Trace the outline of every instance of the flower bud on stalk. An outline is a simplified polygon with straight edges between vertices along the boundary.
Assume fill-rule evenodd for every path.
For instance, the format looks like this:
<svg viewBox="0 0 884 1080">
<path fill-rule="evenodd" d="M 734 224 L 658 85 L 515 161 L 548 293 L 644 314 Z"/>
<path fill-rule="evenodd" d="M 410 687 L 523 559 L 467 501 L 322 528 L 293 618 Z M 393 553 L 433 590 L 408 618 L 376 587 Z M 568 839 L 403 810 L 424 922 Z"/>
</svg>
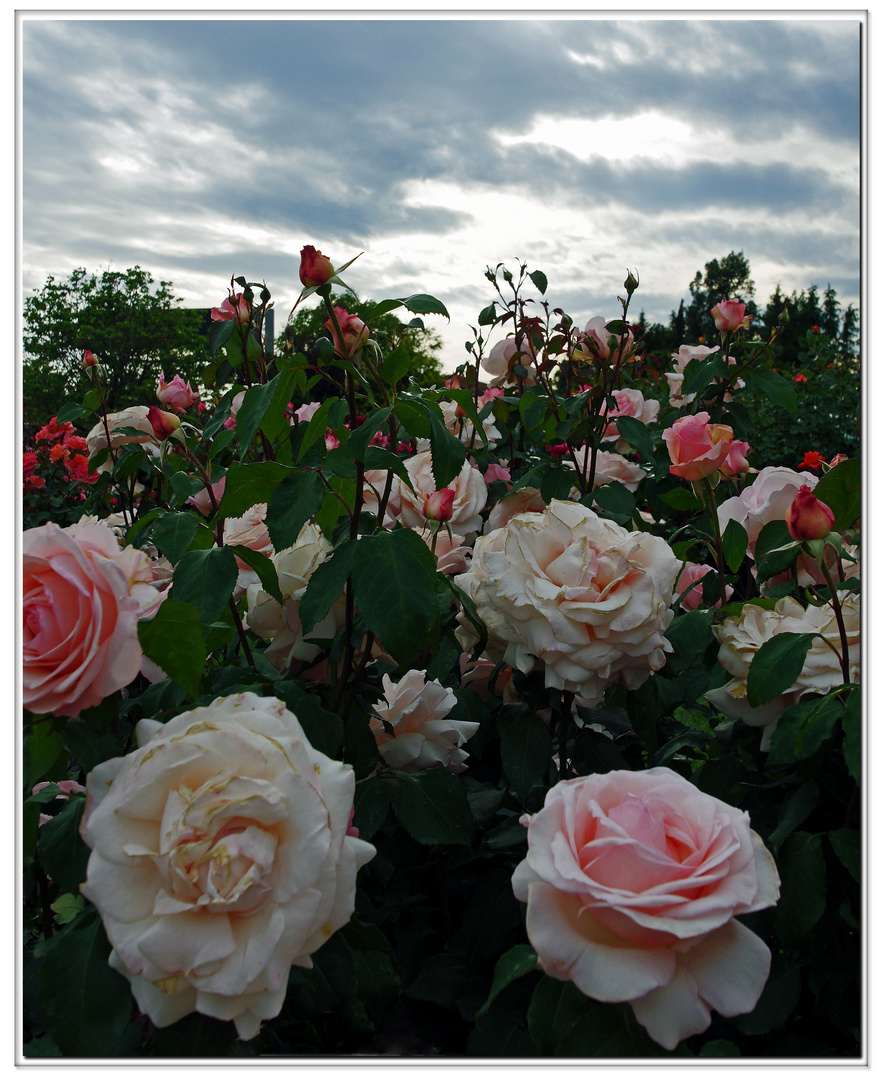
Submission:
<svg viewBox="0 0 884 1080">
<path fill-rule="evenodd" d="M 300 282 L 307 288 L 320 286 L 329 281 L 334 275 L 334 268 L 330 260 L 317 249 L 309 244 L 302 248 L 300 255 L 301 259 L 299 274 Z"/>
<path fill-rule="evenodd" d="M 823 539 L 831 532 L 835 517 L 829 506 L 819 500 L 807 485 L 802 485 L 791 505 L 786 520 L 790 535 L 796 540 L 806 541 Z"/>
<path fill-rule="evenodd" d="M 429 520 L 444 522 L 448 521 L 452 518 L 455 493 L 453 488 L 445 488 L 426 495 L 423 511 L 425 517 Z"/>
<path fill-rule="evenodd" d="M 734 300 L 725 300 L 711 309 L 711 313 L 717 329 L 722 332 L 735 332 L 736 330 L 748 328 L 752 315 L 745 315 L 746 305 Z"/>
<path fill-rule="evenodd" d="M 98 363 L 97 359 L 90 350 L 86 349 L 83 354 L 81 365 L 85 370 L 96 367 Z"/>
<path fill-rule="evenodd" d="M 157 438 L 163 440 L 172 435 L 181 425 L 181 421 L 179 417 L 172 413 L 160 409 L 155 406 L 151 406 L 148 411 L 148 419 Z"/>
</svg>

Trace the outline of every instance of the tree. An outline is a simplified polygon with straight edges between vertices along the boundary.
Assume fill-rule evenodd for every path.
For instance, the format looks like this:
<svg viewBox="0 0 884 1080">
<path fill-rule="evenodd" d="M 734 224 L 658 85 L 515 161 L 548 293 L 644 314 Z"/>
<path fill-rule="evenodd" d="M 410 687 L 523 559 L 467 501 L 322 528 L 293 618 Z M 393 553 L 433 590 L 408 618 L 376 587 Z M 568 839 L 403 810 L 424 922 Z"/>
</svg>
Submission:
<svg viewBox="0 0 884 1080">
<path fill-rule="evenodd" d="M 444 376 L 435 354 L 441 349 L 443 343 L 436 332 L 425 328 L 419 319 L 404 325 L 393 311 L 370 323 L 371 336 L 377 340 L 385 356 L 395 347 L 403 349 L 408 359 L 407 373 L 422 385 L 427 386 L 443 380 Z M 300 309 L 275 342 L 275 350 L 280 353 L 299 352 L 306 356 L 310 364 L 319 366 L 320 356 L 318 338 L 331 336 L 325 326 L 327 315 L 324 303 L 313 307 Z M 358 301 L 352 295 L 332 294 L 330 298 L 333 304 L 364 320 L 368 317 L 377 302 L 370 300 Z M 326 376 L 311 390 L 311 397 L 318 400 L 334 392 L 333 385 L 341 375 L 337 370 L 320 367 Z"/>
<path fill-rule="evenodd" d="M 61 281 L 50 275 L 42 288 L 25 300 L 23 393 L 26 425 L 41 425 L 58 411 L 64 402 L 84 393 L 89 383 L 80 366 L 84 350 L 90 349 L 106 372 L 108 408 L 116 410 L 136 404 L 153 403 L 159 374 L 180 374 L 187 380 L 195 380 L 209 358 L 206 340 L 200 330 L 204 319 L 202 311 L 180 308 L 181 300 L 173 295 L 171 281 L 155 282 L 150 273 L 137 266 L 125 271 L 104 270 L 99 277 L 79 267 Z"/>
</svg>

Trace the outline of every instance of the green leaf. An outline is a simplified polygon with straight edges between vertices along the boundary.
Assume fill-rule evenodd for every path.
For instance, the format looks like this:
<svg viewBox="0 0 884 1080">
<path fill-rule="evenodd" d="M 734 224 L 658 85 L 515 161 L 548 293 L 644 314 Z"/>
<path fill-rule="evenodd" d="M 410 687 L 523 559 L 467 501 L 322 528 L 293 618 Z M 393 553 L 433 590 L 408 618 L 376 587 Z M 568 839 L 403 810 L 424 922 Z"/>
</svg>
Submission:
<svg viewBox="0 0 884 1080">
<path fill-rule="evenodd" d="M 428 414 L 430 422 L 430 438 L 433 474 L 437 490 L 443 489 L 460 473 L 466 457 L 466 446 L 451 433 L 431 409 Z"/>
<path fill-rule="evenodd" d="M 643 459 L 654 461 L 654 447 L 651 433 L 645 424 L 633 417 L 624 416 L 614 418 L 620 437 L 641 454 Z"/>
<path fill-rule="evenodd" d="M 658 496 L 661 501 L 677 510 L 700 510 L 704 507 L 702 501 L 695 496 L 692 492 L 686 489 L 675 489 L 660 494 Z"/>
<path fill-rule="evenodd" d="M 394 405 L 394 414 L 405 429 L 408 434 L 416 438 L 431 438 L 430 411 L 424 402 L 401 394 Z"/>
<path fill-rule="evenodd" d="M 850 459 L 842 462 L 823 476 L 813 490 L 814 496 L 829 506 L 835 516 L 833 530 L 840 532 L 851 528 L 860 516 L 861 506 L 861 464 L 859 460 Z"/>
<path fill-rule="evenodd" d="M 392 806 L 398 820 L 410 835 L 421 844 L 469 844 L 472 824 L 472 818 L 464 790 L 455 776 L 441 766 L 412 774 L 396 772 L 392 787 Z"/>
<path fill-rule="evenodd" d="M 199 523 L 196 517 L 188 512 L 169 512 L 154 523 L 151 538 L 161 554 L 165 556 L 172 565 L 178 563 L 190 546 L 196 535 Z"/>
<path fill-rule="evenodd" d="M 300 723 L 310 744 L 317 750 L 332 758 L 339 758 L 343 735 L 343 725 L 339 716 L 325 709 L 317 698 L 307 692 L 295 682 L 283 681 L 275 684 L 274 691 L 284 702 Z"/>
<path fill-rule="evenodd" d="M 722 537 L 722 552 L 726 563 L 731 573 L 737 573 L 745 556 L 748 545 L 748 536 L 745 528 L 737 520 L 731 519 L 727 524 Z"/>
<path fill-rule="evenodd" d="M 524 799 L 531 787 L 546 774 L 552 754 L 552 741 L 546 726 L 528 708 L 520 708 L 510 720 L 499 719 L 501 738 L 501 755 L 504 772 L 520 797 Z"/>
<path fill-rule="evenodd" d="M 755 555 L 759 583 L 786 571 L 795 562 L 801 547 L 790 535 L 785 520 L 775 520 L 767 523 L 762 529 L 756 542 Z"/>
<path fill-rule="evenodd" d="M 92 728 L 82 719 L 70 719 L 65 723 L 64 733 L 65 747 L 77 763 L 88 773 L 97 765 L 110 758 L 120 756 L 121 750 L 115 738 L 108 732 L 99 733 Z"/>
<path fill-rule="evenodd" d="M 235 319 L 213 321 L 208 332 L 208 345 L 210 353 L 213 357 L 219 349 L 227 343 L 233 332 L 235 324 Z"/>
<path fill-rule="evenodd" d="M 389 386 L 394 386 L 409 373 L 412 362 L 412 353 L 401 343 L 386 355 L 379 370 L 382 379 Z"/>
<path fill-rule="evenodd" d="M 361 839 L 369 841 L 383 824 L 389 808 L 392 795 L 392 784 L 376 777 L 369 777 L 356 783 L 354 802 L 355 804 L 354 825 L 359 831 Z"/>
<path fill-rule="evenodd" d="M 855 690 L 850 693 L 842 719 L 842 727 L 844 736 L 842 749 L 847 767 L 851 777 L 857 784 L 861 783 L 862 773 L 862 730 L 861 701 L 859 691 Z"/>
<path fill-rule="evenodd" d="M 404 671 L 412 666 L 423 648 L 428 643 L 439 620 L 438 605 L 436 599 L 436 574 L 435 559 L 427 546 L 416 533 L 408 529 L 397 530 L 359 538 L 353 558 L 352 573 L 356 605 L 368 626 Z"/>
<path fill-rule="evenodd" d="M 308 637 L 314 626 L 325 618 L 334 603 L 341 597 L 351 570 L 357 546 L 355 541 L 345 541 L 326 559 L 316 567 L 298 604 L 298 614 L 304 636 Z"/>
<path fill-rule="evenodd" d="M 797 411 L 797 397 L 793 386 L 791 385 L 777 373 L 767 368 L 760 367 L 745 376 L 747 388 L 755 392 L 760 392 L 769 398 L 771 402 L 793 412 Z"/>
<path fill-rule="evenodd" d="M 837 695 L 833 693 L 822 699 L 806 697 L 783 712 L 772 735 L 768 763 L 772 765 L 792 764 L 796 761 L 805 759 L 816 753 L 833 736 L 843 713 L 843 707 Z"/>
<path fill-rule="evenodd" d="M 58 425 L 62 425 L 65 423 L 74 421 L 85 415 L 87 411 L 84 407 L 77 403 L 68 403 L 58 410 L 56 420 Z"/>
<path fill-rule="evenodd" d="M 592 499 L 600 509 L 616 517 L 624 525 L 631 518 L 636 506 L 635 496 L 621 483 L 614 481 L 595 488 L 591 494 Z"/>
<path fill-rule="evenodd" d="M 750 706 L 756 707 L 769 701 L 787 691 L 795 682 L 802 671 L 807 654 L 816 635 L 809 633 L 797 633 L 783 632 L 774 636 L 759 647 L 750 665 L 747 681 L 747 696 Z"/>
<path fill-rule="evenodd" d="M 473 423 L 477 436 L 486 446 L 487 440 L 482 422 L 479 417 L 472 394 L 468 390 L 453 387 L 446 390 L 446 394 L 451 400 L 456 402 L 464 412 L 469 420 Z"/>
<path fill-rule="evenodd" d="M 540 1054 L 544 1056 L 555 1056 L 559 1051 L 560 1044 L 564 1036 L 575 1026 L 586 1022 L 590 1003 L 571 982 L 560 981 L 544 975 L 534 990 L 527 1016 L 529 1029 Z"/>
<path fill-rule="evenodd" d="M 727 368 L 720 355 L 704 360 L 697 358 L 692 359 L 685 368 L 681 394 L 683 395 L 696 394 L 703 390 L 716 378 L 726 378 L 728 374 Z"/>
<path fill-rule="evenodd" d="M 715 1039 L 705 1044 L 699 1051 L 698 1057 L 740 1057 L 740 1052 L 738 1046 L 729 1040 L 721 1039 Z"/>
<path fill-rule="evenodd" d="M 547 276 L 540 270 L 530 271 L 528 275 L 535 286 L 542 295 L 546 293 L 548 285 Z"/>
<path fill-rule="evenodd" d="M 84 910 L 85 904 L 83 897 L 78 894 L 67 892 L 59 896 L 50 906 L 51 910 L 55 913 L 55 922 L 61 926 L 66 925 L 71 922 Z"/>
<path fill-rule="evenodd" d="M 301 440 L 297 460 L 300 461 L 308 451 L 326 431 L 329 426 L 329 414 L 333 406 L 342 402 L 337 398 L 327 398 L 309 420 Z"/>
<path fill-rule="evenodd" d="M 198 609 L 202 623 L 210 623 L 219 617 L 229 602 L 236 584 L 238 573 L 235 557 L 231 548 L 214 548 L 185 552 L 174 571 L 172 597 L 180 603 L 192 605 Z"/>
<path fill-rule="evenodd" d="M 260 428 L 271 441 L 280 433 L 288 422 L 286 411 L 286 407 L 292 395 L 297 377 L 296 371 L 290 368 L 281 372 L 266 384 L 253 386 L 247 390 L 241 406 L 236 417 L 236 436 L 240 444 L 240 460 L 244 457 L 256 432 Z"/>
<path fill-rule="evenodd" d="M 493 302 L 481 310 L 478 316 L 478 326 L 492 325 L 496 319 L 496 302 Z"/>
<path fill-rule="evenodd" d="M 576 475 L 574 470 L 564 466 L 550 464 L 545 467 L 540 480 L 539 490 L 544 501 L 547 505 L 556 499 L 567 500 L 572 489 L 577 486 Z"/>
<path fill-rule="evenodd" d="M 267 556 L 242 545 L 232 545 L 228 548 L 242 561 L 258 574 L 262 589 L 269 594 L 281 604 L 285 603 L 280 590 L 277 570 L 273 563 Z"/>
<path fill-rule="evenodd" d="M 821 917 L 825 909 L 827 888 L 825 862 L 822 850 L 822 835 L 796 831 L 784 843 L 779 856 L 779 871 L 782 883 L 780 900 L 777 906 L 775 918 L 778 934 L 783 945 L 789 949 L 800 943 Z"/>
<path fill-rule="evenodd" d="M 108 966 L 110 947 L 96 912 L 90 910 L 62 932 L 41 942 L 39 955 L 42 962 L 39 974 L 40 999 L 47 1028 L 58 1048 L 65 1056 L 91 1058 L 100 1055 L 112 1055 L 127 1025 L 133 1009 L 133 1003 L 127 980 Z"/>
<path fill-rule="evenodd" d="M 348 451 L 353 461 L 364 461 L 370 440 L 382 427 L 392 412 L 392 406 L 388 406 L 381 409 L 376 410 L 369 415 L 363 423 L 352 432 L 346 445 Z"/>
<path fill-rule="evenodd" d="M 240 517 L 252 506 L 258 503 L 269 503 L 276 488 L 283 479 L 292 474 L 292 470 L 276 462 L 261 462 L 242 464 L 234 462 L 230 466 L 226 475 L 226 483 L 223 497 L 219 507 L 220 517 Z"/>
<path fill-rule="evenodd" d="M 47 775 L 48 770 L 53 767 L 64 749 L 64 740 L 61 732 L 53 730 L 52 721 L 47 721 L 32 726 L 25 744 L 26 755 L 25 785 L 28 790 Z"/>
<path fill-rule="evenodd" d="M 181 603 L 171 597 L 166 597 L 153 619 L 140 621 L 138 625 L 138 637 L 145 654 L 192 697 L 197 696 L 207 652 L 201 631 L 201 622 L 199 610 L 191 604 Z"/>
<path fill-rule="evenodd" d="M 861 884 L 862 870 L 862 856 L 859 831 L 855 829 L 841 828 L 829 832 L 827 836 L 838 858 L 856 882 Z"/>
<path fill-rule="evenodd" d="M 487 628 L 478 614 L 478 611 L 472 598 L 465 592 L 448 575 L 441 575 L 440 579 L 454 594 L 461 604 L 463 613 L 477 634 L 478 639 L 471 654 L 471 660 L 478 660 L 484 651 L 487 644 L 488 636 Z"/>
<path fill-rule="evenodd" d="M 705 651 L 711 640 L 711 628 L 714 618 L 713 610 L 696 609 L 676 616 L 665 632 L 666 639 L 672 644 L 674 651 L 667 658 L 667 669 L 671 671 L 679 671 L 690 667 Z"/>
<path fill-rule="evenodd" d="M 819 785 L 814 781 L 807 781 L 794 791 L 781 808 L 777 825 L 768 838 L 767 845 L 771 850 L 776 851 L 784 840 L 802 824 L 819 803 Z"/>
<path fill-rule="evenodd" d="M 428 294 L 414 294 L 402 300 L 402 304 L 410 311 L 415 314 L 421 315 L 426 314 L 439 314 L 450 320 L 450 316 L 444 304 L 436 298 Z"/>
<path fill-rule="evenodd" d="M 40 828 L 38 836 L 38 850 L 42 866 L 48 875 L 63 891 L 78 893 L 80 885 L 85 879 L 90 850 L 80 838 L 79 829 L 85 806 L 85 798 L 74 796 L 67 800 L 61 811 Z"/>
<path fill-rule="evenodd" d="M 486 1002 L 476 1014 L 476 1020 L 486 1014 L 495 998 L 510 984 L 524 975 L 538 970 L 538 958 L 534 950 L 530 945 L 521 944 L 513 947 L 501 956 L 496 964 L 491 988 Z"/>
<path fill-rule="evenodd" d="M 289 473 L 277 487 L 270 499 L 265 519 L 269 535 L 275 551 L 280 552 L 294 545 L 301 529 L 308 520 L 319 511 L 326 494 L 326 488 L 319 473 L 312 469 L 304 469 L 294 473 Z"/>
</svg>

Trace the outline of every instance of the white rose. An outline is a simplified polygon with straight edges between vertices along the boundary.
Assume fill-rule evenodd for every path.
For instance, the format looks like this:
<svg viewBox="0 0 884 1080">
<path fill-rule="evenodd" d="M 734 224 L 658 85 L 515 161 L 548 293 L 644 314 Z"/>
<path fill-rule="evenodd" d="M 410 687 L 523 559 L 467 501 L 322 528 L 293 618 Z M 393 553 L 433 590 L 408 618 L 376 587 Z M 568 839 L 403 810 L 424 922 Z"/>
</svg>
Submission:
<svg viewBox="0 0 884 1080">
<path fill-rule="evenodd" d="M 486 523 L 484 531 L 486 535 L 505 526 L 515 514 L 534 511 L 542 512 L 546 505 L 537 487 L 526 486 L 510 492 L 501 498 L 493 508 Z"/>
<path fill-rule="evenodd" d="M 834 610 L 830 604 L 805 609 L 793 598 L 785 597 L 771 611 L 754 604 L 745 604 L 738 617 L 731 617 L 712 629 L 721 644 L 718 661 L 733 678 L 727 684 L 706 692 L 706 699 L 724 715 L 763 728 L 761 750 L 768 750 L 780 715 L 808 693 L 825 693 L 844 683 L 840 660 L 841 642 Z M 823 638 L 815 638 L 797 680 L 785 693 L 759 706 L 750 706 L 747 695 L 747 682 L 750 665 L 761 645 L 783 632 L 823 634 Z M 859 682 L 860 646 L 860 619 L 859 598 L 855 593 L 841 596 L 842 611 L 847 633 L 850 682 Z"/>
<path fill-rule="evenodd" d="M 629 532 L 580 504 L 554 500 L 543 513 L 518 513 L 505 527 L 478 539 L 469 572 L 455 579 L 475 603 L 489 633 L 487 656 L 527 672 L 542 664 L 546 686 L 572 691 L 591 704 L 599 703 L 607 686 L 620 681 L 632 690 L 665 664 L 665 653 L 672 650 L 663 633 L 673 618 L 672 589 L 681 564 L 664 540 L 650 534 Z M 472 630 L 462 615 L 459 638 L 466 649 L 472 642 Z"/>
<path fill-rule="evenodd" d="M 620 454 L 601 450 L 597 452 L 596 465 L 593 482 L 593 488 L 612 482 L 620 482 L 633 494 L 647 475 L 646 471 Z M 588 479 L 590 465 L 586 463 L 587 454 L 591 452 L 586 446 L 575 451 L 577 466 Z M 569 467 L 574 468 L 573 462 L 566 458 L 562 462 Z M 575 498 L 579 497 L 579 492 L 575 490 Z"/>
<path fill-rule="evenodd" d="M 133 406 L 107 415 L 107 428 L 110 432 L 111 449 L 115 450 L 130 443 L 144 443 L 148 453 L 159 453 L 159 443 L 148 418 L 149 406 Z M 97 451 L 108 446 L 108 438 L 103 419 L 95 425 L 86 436 L 87 448 L 87 457 L 91 458 Z M 122 428 L 136 429 L 142 433 L 140 436 L 124 434 L 119 430 Z M 109 471 L 113 466 L 109 458 L 97 471 Z"/>
<path fill-rule="evenodd" d="M 263 1020 L 275 1017 L 282 1007 L 290 966 L 311 967 L 310 955 L 349 920 L 354 908 L 356 871 L 374 856 L 374 847 L 346 833 L 355 787 L 352 769 L 313 750 L 295 716 L 278 700 L 249 693 L 217 699 L 212 705 L 181 714 L 164 725 L 152 720 L 140 720 L 136 730 L 139 748 L 127 756 L 106 761 L 90 772 L 82 836 L 92 850 L 83 894 L 99 909 L 111 946 L 110 965 L 128 979 L 139 1007 L 160 1028 L 192 1012 L 235 1022 L 240 1038 L 253 1038 Z"/>
<path fill-rule="evenodd" d="M 370 721 L 381 756 L 386 764 L 392 768 L 409 772 L 419 771 L 440 764 L 453 773 L 464 772 L 467 753 L 460 748 L 478 729 L 479 723 L 449 719 L 448 714 L 457 703 L 455 694 L 436 680 L 425 681 L 426 671 L 412 669 L 395 685 L 387 674 L 383 676 L 384 699 L 373 707 L 376 715 Z M 392 734 L 384 726 L 385 722 L 392 727 Z"/>
</svg>

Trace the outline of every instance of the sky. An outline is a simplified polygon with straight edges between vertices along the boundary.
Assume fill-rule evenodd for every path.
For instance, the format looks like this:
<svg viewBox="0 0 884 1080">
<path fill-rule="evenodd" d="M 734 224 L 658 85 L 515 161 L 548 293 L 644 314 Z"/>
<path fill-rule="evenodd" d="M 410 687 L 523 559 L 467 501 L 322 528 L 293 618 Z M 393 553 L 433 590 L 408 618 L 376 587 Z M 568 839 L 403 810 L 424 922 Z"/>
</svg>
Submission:
<svg viewBox="0 0 884 1080">
<path fill-rule="evenodd" d="M 641 282 L 629 313 L 665 323 L 707 261 L 741 250 L 749 261 L 761 307 L 779 283 L 785 292 L 832 284 L 843 307 L 860 302 L 861 53 L 859 13 L 834 18 L 781 12 L 776 19 L 716 19 L 708 15 L 594 17 L 370 18 L 168 19 L 24 15 L 21 26 L 21 283 L 24 295 L 80 266 L 94 272 L 140 266 L 173 285 L 188 306 L 210 307 L 223 300 L 232 273 L 267 283 L 277 303 L 277 334 L 298 294 L 299 251 L 311 243 L 339 265 L 362 253 L 343 278 L 364 299 L 430 292 L 444 302 L 452 318 L 425 317 L 443 339 L 442 364 L 447 371 L 462 361 L 478 314 L 496 295 L 484 276 L 487 265 L 526 263 L 549 277 L 548 299 L 582 324 L 591 317 L 618 318 L 627 268 L 637 270 Z"/>
</svg>

